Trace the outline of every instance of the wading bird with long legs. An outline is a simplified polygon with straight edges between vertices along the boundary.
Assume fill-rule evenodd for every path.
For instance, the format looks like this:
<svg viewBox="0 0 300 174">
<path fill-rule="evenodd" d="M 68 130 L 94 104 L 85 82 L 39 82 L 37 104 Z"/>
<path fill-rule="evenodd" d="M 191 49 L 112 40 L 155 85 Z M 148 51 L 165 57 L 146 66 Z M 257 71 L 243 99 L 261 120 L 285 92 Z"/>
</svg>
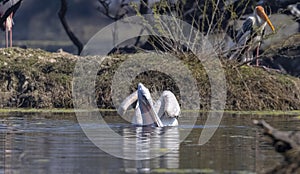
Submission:
<svg viewBox="0 0 300 174">
<path fill-rule="evenodd" d="M 6 47 L 12 47 L 12 31 L 13 21 L 13 17 L 15 13 L 19 7 L 22 1 L 23 0 L 0 0 L 0 25 L 1 29 L 5 31 L 6 35 Z"/>
<path fill-rule="evenodd" d="M 249 16 L 244 22 L 241 28 L 234 39 L 235 43 L 232 47 L 232 49 L 236 51 L 230 56 L 230 60 L 239 57 L 239 55 L 241 55 L 246 54 L 243 56 L 245 56 L 242 60 L 242 62 L 247 62 L 253 58 L 253 51 L 257 50 L 256 51 L 256 65 L 258 66 L 259 49 L 262 41 L 265 30 L 266 25 L 268 24 L 273 32 L 275 32 L 275 28 L 271 22 L 264 9 L 262 6 L 256 6 L 254 10 L 253 15 Z"/>
<path fill-rule="evenodd" d="M 178 102 L 175 96 L 172 92 L 167 90 L 163 92 L 158 100 L 154 102 L 149 91 L 149 89 L 145 87 L 142 83 L 139 82 L 137 91 L 128 96 L 121 104 L 118 110 L 118 113 L 123 116 L 131 105 L 133 105 L 136 101 L 135 110 L 135 114 L 132 120 L 133 125 L 143 126 L 147 126 L 152 125 L 160 127 L 171 126 L 177 126 L 178 122 L 177 118 L 179 117 L 180 113 L 180 107 Z"/>
</svg>

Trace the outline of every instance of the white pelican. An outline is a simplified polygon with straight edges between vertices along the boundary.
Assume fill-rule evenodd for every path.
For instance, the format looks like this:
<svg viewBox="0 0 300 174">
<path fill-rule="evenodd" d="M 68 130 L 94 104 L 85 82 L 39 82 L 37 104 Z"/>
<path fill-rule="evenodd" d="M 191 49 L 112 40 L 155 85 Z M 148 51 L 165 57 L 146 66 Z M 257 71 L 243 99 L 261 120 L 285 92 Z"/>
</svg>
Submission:
<svg viewBox="0 0 300 174">
<path fill-rule="evenodd" d="M 230 58 L 230 59 L 238 57 L 237 56 L 237 54 L 241 54 L 246 53 L 245 57 L 242 62 L 245 62 L 252 59 L 253 55 L 253 52 L 256 48 L 256 57 L 257 59 L 259 54 L 259 50 L 264 32 L 266 24 L 268 24 L 272 30 L 274 32 L 275 32 L 275 28 L 266 14 L 263 7 L 261 6 L 256 6 L 256 7 L 252 16 L 249 16 L 243 24 L 241 28 L 234 39 L 235 41 L 234 49 L 239 50 L 232 54 Z M 256 58 L 256 64 L 258 65 L 258 61 Z"/>
<path fill-rule="evenodd" d="M 135 108 L 135 114 L 131 122 L 135 125 L 151 125 L 155 124 L 159 127 L 170 126 L 177 126 L 178 122 L 177 118 L 180 114 L 180 107 L 178 102 L 175 96 L 172 92 L 167 90 L 162 93 L 159 99 L 155 102 L 153 102 L 151 95 L 148 89 L 141 83 L 139 83 L 137 91 L 128 96 L 121 104 L 118 110 L 118 113 L 123 116 L 127 110 L 133 103 L 137 101 Z"/>
</svg>

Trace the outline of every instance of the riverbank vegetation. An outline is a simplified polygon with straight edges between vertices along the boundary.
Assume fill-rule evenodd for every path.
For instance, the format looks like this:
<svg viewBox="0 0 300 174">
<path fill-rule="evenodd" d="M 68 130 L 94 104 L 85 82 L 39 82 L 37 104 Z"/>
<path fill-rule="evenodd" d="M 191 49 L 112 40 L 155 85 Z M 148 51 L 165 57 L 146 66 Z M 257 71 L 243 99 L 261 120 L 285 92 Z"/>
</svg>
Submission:
<svg viewBox="0 0 300 174">
<path fill-rule="evenodd" d="M 1 108 L 73 108 L 72 93 L 72 87 L 73 73 L 76 61 L 81 57 L 62 52 L 58 53 L 51 53 L 38 49 L 9 48 L 0 50 L 0 102 Z M 274 70 L 244 65 L 239 67 L 239 63 L 222 61 L 222 66 L 225 72 L 227 91 L 226 110 L 281 110 L 285 111 L 292 110 L 300 110 L 300 79 L 289 75 L 280 73 Z M 111 97 L 111 85 L 113 76 L 120 64 L 132 55 L 112 55 L 106 57 L 102 64 L 100 65 L 96 81 L 96 101 L 99 109 L 113 109 L 114 107 Z M 206 73 L 200 61 L 192 55 L 188 57 L 185 56 L 180 58 L 191 71 L 193 76 L 197 82 L 197 87 L 199 91 L 199 98 L 201 105 L 201 110 L 209 110 L 210 106 L 210 84 Z M 168 77 L 164 74 L 157 72 L 145 72 L 136 77 L 132 84 L 129 93 L 135 90 L 137 82 L 142 82 L 151 90 L 156 91 L 160 91 L 167 88 L 175 93 L 177 98 L 181 98 L 178 88 L 172 78 Z M 146 53 L 139 53 L 136 57 L 141 57 L 146 55 Z"/>
</svg>

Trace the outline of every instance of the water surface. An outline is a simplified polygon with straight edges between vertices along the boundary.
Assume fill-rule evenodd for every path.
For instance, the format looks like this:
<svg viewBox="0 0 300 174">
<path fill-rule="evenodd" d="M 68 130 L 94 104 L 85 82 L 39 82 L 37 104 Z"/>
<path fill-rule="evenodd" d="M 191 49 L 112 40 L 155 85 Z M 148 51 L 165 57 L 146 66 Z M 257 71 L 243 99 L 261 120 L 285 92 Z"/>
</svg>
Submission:
<svg viewBox="0 0 300 174">
<path fill-rule="evenodd" d="M 258 119 L 262 116 L 226 114 L 223 118 L 220 126 L 209 142 L 202 146 L 197 143 L 206 119 L 206 114 L 189 113 L 197 119 L 196 125 L 189 125 L 189 121 L 184 118 L 180 118 L 180 126 L 175 128 L 155 128 L 133 127 L 124 120 L 116 116 L 115 112 L 102 113 L 111 128 L 125 139 L 117 142 L 108 136 L 100 139 L 110 148 L 120 155 L 132 155 L 140 158 L 151 157 L 158 154 L 158 157 L 147 160 L 128 160 L 115 157 L 101 150 L 85 135 L 77 121 L 75 114 L 43 113 L 2 113 L 0 117 L 0 173 L 122 173 L 201 173 L 260 173 L 273 167 L 281 161 L 282 157 L 274 152 L 272 147 L 264 141 L 260 130 L 252 124 L 252 119 Z M 296 130 L 300 128 L 300 122 L 292 116 L 263 116 L 270 124 L 282 130 Z M 181 136 L 191 129 L 190 134 L 181 141 Z"/>
</svg>

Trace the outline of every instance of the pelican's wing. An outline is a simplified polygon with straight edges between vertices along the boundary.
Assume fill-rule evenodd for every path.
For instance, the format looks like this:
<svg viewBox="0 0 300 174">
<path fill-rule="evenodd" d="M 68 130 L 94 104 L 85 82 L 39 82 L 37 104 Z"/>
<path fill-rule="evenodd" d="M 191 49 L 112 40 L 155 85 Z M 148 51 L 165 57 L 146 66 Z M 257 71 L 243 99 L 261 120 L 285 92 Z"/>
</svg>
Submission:
<svg viewBox="0 0 300 174">
<path fill-rule="evenodd" d="M 236 42 L 238 46 L 242 46 L 246 44 L 248 40 L 251 36 L 253 31 L 253 19 L 254 21 L 253 17 L 248 17 L 246 21 L 244 22 L 242 27 L 237 34 L 236 38 L 235 39 Z"/>
<path fill-rule="evenodd" d="M 137 91 L 136 91 L 130 95 L 126 98 L 125 99 L 120 105 L 118 109 L 118 115 L 119 113 L 122 117 L 124 115 L 130 106 L 132 106 L 133 103 L 137 101 L 138 97 Z"/>
<path fill-rule="evenodd" d="M 162 94 L 159 99 L 153 104 L 154 110 L 157 114 L 159 118 L 160 117 L 164 114 L 164 107 L 162 107 L 162 105 L 163 99 Z"/>
<path fill-rule="evenodd" d="M 164 108 L 164 114 L 165 112 L 168 116 L 169 117 L 178 117 L 180 114 L 180 107 L 178 102 L 174 94 L 170 91 L 164 91 L 162 94 L 161 99 L 164 101 L 161 101 L 162 106 L 160 107 Z"/>
</svg>

